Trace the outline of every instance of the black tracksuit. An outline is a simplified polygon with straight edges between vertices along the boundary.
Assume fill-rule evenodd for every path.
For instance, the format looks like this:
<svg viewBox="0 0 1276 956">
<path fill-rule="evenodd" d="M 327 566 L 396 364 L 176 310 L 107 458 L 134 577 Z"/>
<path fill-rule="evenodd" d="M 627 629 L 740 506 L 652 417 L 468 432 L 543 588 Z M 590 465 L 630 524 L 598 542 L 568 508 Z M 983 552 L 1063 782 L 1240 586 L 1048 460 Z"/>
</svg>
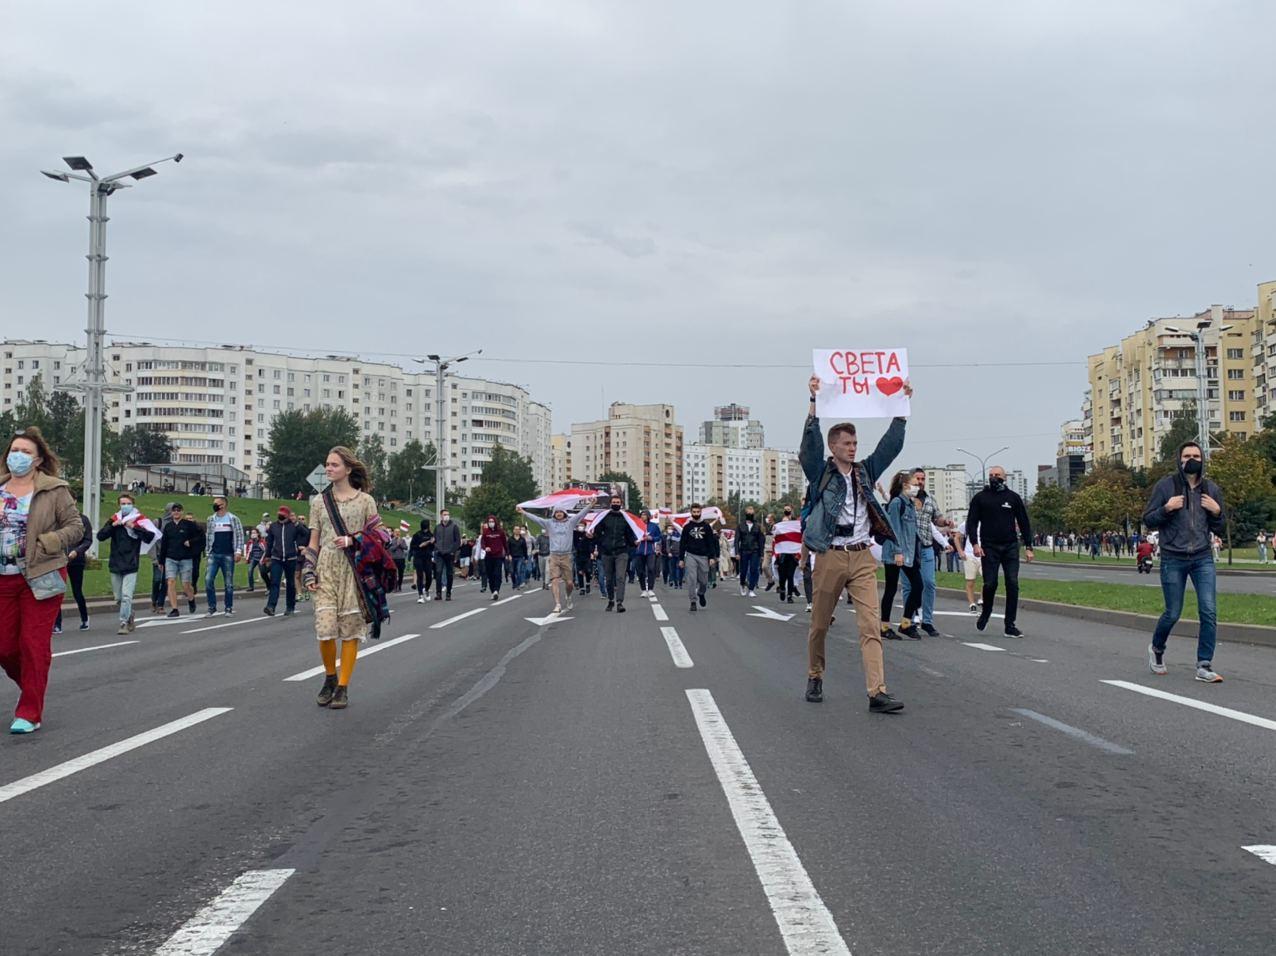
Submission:
<svg viewBox="0 0 1276 956">
<path fill-rule="evenodd" d="M 1015 625 L 1018 604 L 1019 540 L 1023 541 L 1025 548 L 1031 548 L 1032 534 L 1026 507 L 1018 494 L 1003 486 L 998 492 L 987 486 L 975 495 L 971 502 L 966 527 L 967 539 L 983 550 L 982 569 L 984 578 L 981 620 L 986 621 L 991 612 L 997 588 L 999 568 L 1004 570 L 1006 581 L 1006 606 L 1004 626 L 1007 630 Z"/>
</svg>

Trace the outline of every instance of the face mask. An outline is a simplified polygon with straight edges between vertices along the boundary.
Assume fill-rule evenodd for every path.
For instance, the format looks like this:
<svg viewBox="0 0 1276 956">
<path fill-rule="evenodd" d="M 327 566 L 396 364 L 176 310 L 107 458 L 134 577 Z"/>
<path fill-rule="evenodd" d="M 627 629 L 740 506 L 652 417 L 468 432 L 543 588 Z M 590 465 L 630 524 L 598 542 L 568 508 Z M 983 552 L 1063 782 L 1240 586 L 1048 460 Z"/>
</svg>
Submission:
<svg viewBox="0 0 1276 956">
<path fill-rule="evenodd" d="M 1005 478 L 998 476 L 992 476 L 989 480 L 989 486 L 994 491 L 1000 491 L 1005 485 Z"/>
<path fill-rule="evenodd" d="M 784 518 L 787 519 L 791 518 L 791 514 L 793 514 L 789 511 L 785 511 L 784 514 Z"/>
<path fill-rule="evenodd" d="M 214 505 L 215 512 L 220 512 L 224 511 L 226 506 L 223 504 L 219 503 Z"/>
<path fill-rule="evenodd" d="M 617 504 L 610 505 L 610 510 L 614 512 L 619 512 L 621 509 L 621 505 Z"/>
<path fill-rule="evenodd" d="M 441 523 L 446 524 L 450 522 L 450 516 L 445 514 L 441 518 Z"/>
<path fill-rule="evenodd" d="M 278 516 L 277 514 L 277 520 L 281 522 L 283 522 L 286 520 L 287 516 L 283 514 L 279 514 Z"/>
<path fill-rule="evenodd" d="M 34 465 L 34 457 L 26 452 L 18 451 L 9 451 L 7 458 L 7 465 L 11 474 L 20 477 L 24 476 L 30 472 Z"/>
<path fill-rule="evenodd" d="M 1197 459 L 1188 459 L 1183 465 L 1183 470 L 1187 475 L 1194 476 L 1198 476 L 1202 474 L 1203 470 L 1203 462 Z"/>
<path fill-rule="evenodd" d="M 134 513 L 135 510 L 135 506 L 131 504 L 123 504 L 120 508 L 120 514 L 126 517 Z"/>
<path fill-rule="evenodd" d="M 755 520 L 755 514 L 752 512 L 746 512 L 746 519 L 750 521 Z"/>
<path fill-rule="evenodd" d="M 904 494 L 911 498 L 916 498 L 920 490 L 915 486 L 910 486 L 904 489 Z"/>
</svg>

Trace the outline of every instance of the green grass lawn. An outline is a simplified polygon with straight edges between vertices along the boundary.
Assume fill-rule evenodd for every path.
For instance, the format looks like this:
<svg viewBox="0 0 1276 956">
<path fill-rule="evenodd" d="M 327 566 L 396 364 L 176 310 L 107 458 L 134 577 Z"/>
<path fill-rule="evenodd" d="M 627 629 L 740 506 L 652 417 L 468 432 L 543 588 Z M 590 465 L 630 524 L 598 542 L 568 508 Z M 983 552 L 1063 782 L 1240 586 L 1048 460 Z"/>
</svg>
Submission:
<svg viewBox="0 0 1276 956">
<path fill-rule="evenodd" d="M 167 504 L 174 501 L 180 502 L 188 513 L 202 524 L 212 513 L 212 497 L 170 494 L 140 494 L 135 499 L 138 509 L 155 521 L 162 515 Z M 275 499 L 232 498 L 228 499 L 230 511 L 238 516 L 247 531 L 261 520 L 263 512 L 275 517 L 279 506 L 286 505 L 295 512 L 310 517 L 310 502 Z M 86 569 L 84 589 L 88 598 L 110 595 L 111 591 L 107 560 L 110 548 L 109 542 L 99 542 L 99 559 Z M 398 528 L 400 519 L 406 519 L 414 531 L 419 525 L 420 518 L 407 512 L 386 509 L 381 511 L 382 519 L 391 529 Z M 151 560 L 145 557 L 141 563 L 136 591 L 138 601 L 146 605 L 143 595 L 149 595 Z M 95 524 L 95 532 L 117 509 L 117 493 L 104 494 L 101 517 Z M 247 565 L 241 564 L 236 566 L 236 581 L 239 588 L 247 587 Z M 201 580 L 195 583 L 197 592 L 203 594 L 203 565 L 201 565 Z"/>
<path fill-rule="evenodd" d="M 1102 556 L 1092 560 L 1088 554 L 1079 554 L 1074 551 L 1061 551 L 1053 552 L 1043 547 L 1035 550 L 1035 556 L 1038 561 L 1053 563 L 1099 564 L 1132 566 L 1134 562 L 1133 556 L 1124 556 L 1120 559 L 1109 556 Z M 1232 553 L 1233 560 L 1238 564 L 1253 564 L 1253 570 L 1264 569 L 1265 566 L 1258 564 L 1257 548 L 1235 548 Z M 1225 546 L 1220 555 L 1219 567 L 1226 567 L 1228 554 Z M 1276 564 L 1267 566 L 1276 573 Z"/>
</svg>

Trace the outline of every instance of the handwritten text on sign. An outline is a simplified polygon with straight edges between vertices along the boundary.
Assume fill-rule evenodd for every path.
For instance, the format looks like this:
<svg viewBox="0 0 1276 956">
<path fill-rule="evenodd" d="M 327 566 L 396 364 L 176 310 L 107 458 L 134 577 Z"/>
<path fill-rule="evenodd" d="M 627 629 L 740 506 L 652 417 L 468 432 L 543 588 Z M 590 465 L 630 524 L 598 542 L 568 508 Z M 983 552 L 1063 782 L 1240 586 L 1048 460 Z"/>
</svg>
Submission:
<svg viewBox="0 0 1276 956">
<path fill-rule="evenodd" d="M 910 415 L 910 401 L 904 390 L 904 384 L 909 378 L 907 349 L 893 349 L 813 350 L 813 370 L 822 382 L 817 398 L 817 412 L 821 417 L 844 418 L 885 418 Z"/>
</svg>

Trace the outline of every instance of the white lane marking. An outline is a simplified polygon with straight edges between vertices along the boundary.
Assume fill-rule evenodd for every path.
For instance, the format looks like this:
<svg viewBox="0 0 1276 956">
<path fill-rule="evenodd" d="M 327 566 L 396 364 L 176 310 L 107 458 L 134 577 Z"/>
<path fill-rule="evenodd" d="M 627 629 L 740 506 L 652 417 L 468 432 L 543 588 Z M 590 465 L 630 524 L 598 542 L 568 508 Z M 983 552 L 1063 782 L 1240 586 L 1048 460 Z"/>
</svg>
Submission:
<svg viewBox="0 0 1276 956">
<path fill-rule="evenodd" d="M 512 595 L 512 596 L 493 602 L 491 606 L 495 607 L 503 605 L 522 597 L 521 593 Z"/>
<path fill-rule="evenodd" d="M 1193 699 L 1122 680 L 1102 680 L 1103 683 L 1172 702 L 1203 711 L 1232 719 L 1266 729 L 1276 730 L 1276 721 Z"/>
<path fill-rule="evenodd" d="M 54 658 L 104 649 L 141 643 L 135 640 L 126 641 L 56 652 L 52 654 Z"/>
<path fill-rule="evenodd" d="M 849 949 L 774 813 L 708 689 L 687 689 L 686 693 L 707 752 L 727 799 L 731 812 L 772 910 L 788 953 L 792 956 L 814 956 L 818 954 L 851 954 Z"/>
<path fill-rule="evenodd" d="M 1133 751 L 1113 743 L 1079 728 L 1067 724 L 1050 717 L 1029 709 L 1013 708 L 1012 711 L 1073 737 L 1108 753 L 1123 755 L 1131 755 Z"/>
<path fill-rule="evenodd" d="M 1049 663 L 1049 660 L 1045 659 L 1029 659 L 1033 662 L 1040 663 Z"/>
<path fill-rule="evenodd" d="M 932 613 L 938 616 L 949 616 L 969 618 L 974 619 L 978 617 L 978 612 L 960 611 L 943 611 L 937 610 Z M 1004 619 L 1004 614 L 992 613 L 989 618 Z"/>
<path fill-rule="evenodd" d="M 194 623 L 198 620 L 194 615 L 186 615 L 175 618 L 171 618 L 166 616 L 157 618 L 146 619 L 137 623 L 138 629 L 177 625 L 187 625 Z"/>
<path fill-rule="evenodd" d="M 1276 865 L 1276 846 L 1270 845 L 1249 845 L 1241 848 L 1252 853 L 1261 859 L 1270 864 Z"/>
<path fill-rule="evenodd" d="M 984 643 L 972 642 L 962 642 L 964 646 L 966 646 L 986 651 L 1002 652 L 1006 649 L 1001 647 Z"/>
<path fill-rule="evenodd" d="M 794 614 L 783 614 L 775 611 L 768 607 L 759 605 L 753 605 L 757 613 L 750 612 L 745 615 L 757 618 L 787 622 L 795 616 Z"/>
<path fill-rule="evenodd" d="M 560 613 L 556 614 L 552 612 L 544 617 L 528 617 L 524 619 L 541 627 L 563 621 L 573 620 L 574 618 L 570 616 L 564 616 Z"/>
<path fill-rule="evenodd" d="M 156 952 L 156 956 L 210 956 L 226 943 L 268 898 L 275 892 L 295 873 L 295 869 L 275 869 L 245 872 L 215 899 L 201 909 L 172 935 Z"/>
<path fill-rule="evenodd" d="M 919 665 L 919 670 L 928 675 L 937 678 L 945 678 L 944 674 L 936 670 L 930 668 L 923 665 Z"/>
<path fill-rule="evenodd" d="M 10 800 L 148 744 L 230 711 L 229 707 L 205 708 L 188 716 L 83 755 L 14 782 L 0 787 L 0 803 Z"/>
<path fill-rule="evenodd" d="M 480 607 L 449 618 L 431 625 L 430 629 L 439 629 L 450 625 L 459 621 L 481 613 L 486 610 L 486 607 Z"/>
<path fill-rule="evenodd" d="M 680 639 L 675 628 L 671 626 L 660 628 L 676 667 L 682 668 L 690 668 L 694 666 L 693 662 Z"/>
<path fill-rule="evenodd" d="M 381 641 L 368 647 L 361 648 L 357 656 L 359 660 L 373 655 L 383 650 L 416 638 L 422 635 L 414 633 L 403 635 L 395 639 Z M 307 680 L 320 675 L 324 673 L 324 666 L 321 665 L 282 679 L 286 682 L 297 682 Z M 340 669 L 340 665 L 338 660 L 338 672 Z"/>
<path fill-rule="evenodd" d="M 669 617 L 664 608 L 658 604 L 651 604 L 655 620 L 660 621 L 668 621 Z"/>
<path fill-rule="evenodd" d="M 250 623 L 266 624 L 272 622 L 282 620 L 282 615 L 271 616 L 265 615 L 258 617 L 247 617 L 218 624 L 214 624 L 180 632 L 182 634 L 198 633 L 218 629 Z"/>
</svg>

